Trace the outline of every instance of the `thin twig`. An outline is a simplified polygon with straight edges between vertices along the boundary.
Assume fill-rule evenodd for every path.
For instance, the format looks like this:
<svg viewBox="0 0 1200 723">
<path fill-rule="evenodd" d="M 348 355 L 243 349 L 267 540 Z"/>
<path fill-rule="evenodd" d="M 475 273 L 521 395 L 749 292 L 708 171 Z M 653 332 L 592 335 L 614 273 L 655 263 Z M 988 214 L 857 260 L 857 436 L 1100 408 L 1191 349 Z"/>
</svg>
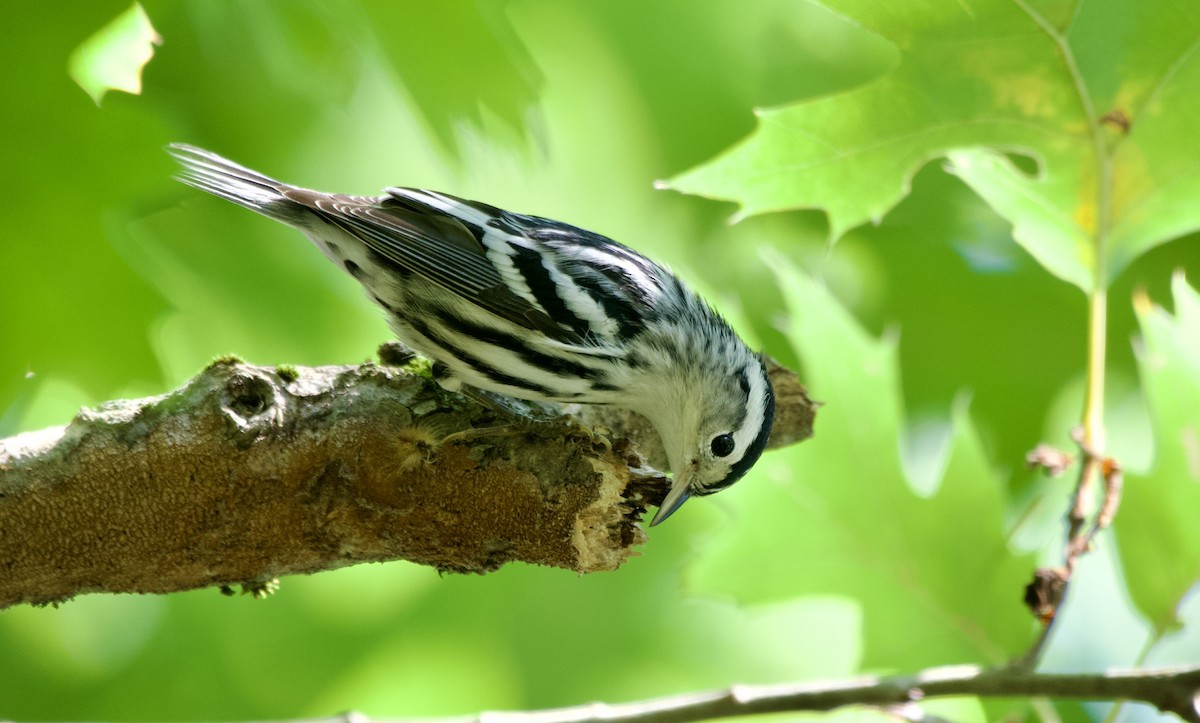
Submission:
<svg viewBox="0 0 1200 723">
<path fill-rule="evenodd" d="M 1026 589 L 1026 604 L 1044 625 L 1037 640 L 1015 665 L 1026 670 L 1034 669 L 1049 639 L 1057 613 L 1068 592 L 1070 581 L 1080 558 L 1090 550 L 1097 534 L 1111 525 L 1119 507 L 1123 485 L 1122 469 L 1116 459 L 1102 456 L 1087 440 L 1082 430 L 1077 428 L 1071 436 L 1080 448 L 1080 471 L 1073 503 L 1067 517 L 1069 531 L 1064 553 L 1064 566 L 1039 569 Z M 1040 445 L 1026 457 L 1030 467 L 1041 467 L 1053 476 L 1064 471 L 1073 457 L 1045 445 Z M 1097 475 L 1104 480 L 1104 499 L 1097 511 L 1095 501 L 1095 481 Z"/>
<path fill-rule="evenodd" d="M 1123 476 L 1121 466 L 1117 460 L 1104 456 L 1089 444 L 1081 431 L 1077 429 L 1073 436 L 1080 448 L 1083 461 L 1081 472 L 1080 489 L 1085 485 L 1084 474 L 1091 478 L 1100 477 L 1104 482 L 1104 499 L 1097 512 L 1094 500 L 1094 483 L 1089 478 L 1087 486 L 1088 493 L 1086 502 L 1080 501 L 1079 494 L 1070 514 L 1071 527 L 1065 559 L 1068 576 L 1072 573 L 1079 558 L 1090 549 L 1096 535 L 1110 525 L 1119 507 L 1121 494 L 1123 490 Z M 1091 526 L 1084 530 L 1089 515 L 1092 520 Z"/>
<path fill-rule="evenodd" d="M 1048 444 L 1039 444 L 1035 449 L 1026 455 L 1026 466 L 1031 469 L 1043 469 L 1050 477 L 1058 477 L 1074 464 L 1074 457 Z"/>
<path fill-rule="evenodd" d="M 1010 668 L 984 670 L 971 666 L 929 669 L 910 675 L 827 682 L 756 686 L 740 685 L 721 690 L 691 693 L 642 701 L 615 704 L 595 703 L 572 707 L 523 712 L 487 712 L 473 716 L 438 719 L 442 723 L 676 723 L 739 716 L 802 711 L 828 711 L 847 706 L 866 706 L 891 709 L 945 696 L 1024 697 L 1102 701 L 1134 700 L 1151 704 L 1186 721 L 1200 723 L 1195 697 L 1200 689 L 1200 667 L 1158 670 L 1083 674 L 1045 674 Z M 335 718 L 311 719 L 294 723 L 399 723 L 399 719 L 383 720 L 352 714 Z"/>
</svg>

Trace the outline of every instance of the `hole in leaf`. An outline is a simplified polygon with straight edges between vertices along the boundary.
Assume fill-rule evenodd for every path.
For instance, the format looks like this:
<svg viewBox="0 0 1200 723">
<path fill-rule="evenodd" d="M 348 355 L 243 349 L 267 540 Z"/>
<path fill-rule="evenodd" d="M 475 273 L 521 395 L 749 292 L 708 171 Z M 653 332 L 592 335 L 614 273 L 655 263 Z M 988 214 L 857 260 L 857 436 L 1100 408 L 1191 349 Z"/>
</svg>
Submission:
<svg viewBox="0 0 1200 723">
<path fill-rule="evenodd" d="M 1041 173 L 1041 167 L 1037 158 L 1030 154 L 1017 151 L 1009 151 L 1002 153 L 1005 157 L 1020 173 L 1028 178 L 1033 179 L 1040 177 Z"/>
</svg>

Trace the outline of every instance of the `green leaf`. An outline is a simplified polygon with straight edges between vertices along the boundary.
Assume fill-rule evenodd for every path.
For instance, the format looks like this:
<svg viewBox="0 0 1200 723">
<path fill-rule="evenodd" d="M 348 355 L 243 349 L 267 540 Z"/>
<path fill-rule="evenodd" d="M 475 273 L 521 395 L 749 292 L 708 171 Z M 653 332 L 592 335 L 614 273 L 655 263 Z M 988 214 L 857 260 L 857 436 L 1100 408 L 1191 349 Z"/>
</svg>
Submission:
<svg viewBox="0 0 1200 723">
<path fill-rule="evenodd" d="M 925 497 L 912 489 L 901 458 L 903 427 L 895 344 L 871 338 L 826 290 L 779 258 L 772 259 L 791 315 L 789 332 L 815 398 L 829 400 L 818 416 L 814 440 L 790 450 L 770 454 L 757 466 L 756 481 L 740 484 L 727 503 L 744 509 L 692 569 L 691 581 L 700 591 L 755 602 L 809 595 L 846 595 L 862 605 L 865 629 L 863 666 L 868 668 L 933 665 L 954 661 L 1003 662 L 1031 643 L 1031 619 L 1021 604 L 1021 593 L 1034 565 L 1032 559 L 1011 553 L 1004 534 L 1002 484 L 989 466 L 962 403 L 955 406 L 948 435 L 925 451 L 934 460 L 936 490 Z"/>
<path fill-rule="evenodd" d="M 1200 582 L 1200 524 L 1196 523 L 1200 506 L 1200 320 L 1200 296 L 1188 284 L 1181 273 L 1173 278 L 1174 316 L 1139 296 L 1135 305 L 1143 337 L 1137 347 L 1138 362 L 1154 430 L 1156 457 L 1152 471 L 1144 475 L 1129 474 L 1115 526 L 1128 588 L 1137 607 L 1161 633 L 1175 627 L 1177 609 L 1184 596 Z"/>
<path fill-rule="evenodd" d="M 935 1 L 899 5 L 852 0 L 827 0 L 823 3 L 894 42 L 901 58 L 895 69 L 878 81 L 850 92 L 761 113 L 757 132 L 724 155 L 669 182 L 676 190 L 739 202 L 742 216 L 794 208 L 825 209 L 833 238 L 870 220 L 877 221 L 907 194 L 913 173 L 933 158 L 948 157 L 951 169 L 1014 225 L 1014 237 L 1056 275 L 1087 291 L 1095 283 L 1097 237 L 1105 238 L 1105 285 L 1142 252 L 1200 227 L 1200 204 L 1184 202 L 1200 193 L 1200 146 L 1192 142 L 1189 121 L 1200 109 L 1200 27 L 1188 9 L 1165 0 L 1136 3 L 1106 0 L 1081 4 L 1076 14 L 1067 4 L 1021 0 Z M 1037 172 L 1022 170 L 1003 154 L 1016 153 L 1036 160 Z"/>
<path fill-rule="evenodd" d="M 162 42 L 141 5 L 135 2 L 128 10 L 119 15 L 78 46 L 72 53 L 68 62 L 68 74 L 99 105 L 108 90 L 119 90 L 133 94 L 141 94 L 141 71 L 154 55 L 154 46 Z"/>
</svg>

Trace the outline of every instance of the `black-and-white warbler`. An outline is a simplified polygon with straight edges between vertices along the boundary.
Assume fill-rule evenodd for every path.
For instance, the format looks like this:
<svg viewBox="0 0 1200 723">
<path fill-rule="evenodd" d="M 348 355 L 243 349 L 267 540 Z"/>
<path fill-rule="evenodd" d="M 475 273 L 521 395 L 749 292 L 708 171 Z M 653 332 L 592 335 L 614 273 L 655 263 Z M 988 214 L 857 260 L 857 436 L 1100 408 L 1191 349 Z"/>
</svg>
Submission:
<svg viewBox="0 0 1200 723">
<path fill-rule="evenodd" d="M 775 401 L 764 363 L 709 306 L 664 267 L 606 237 L 560 222 L 511 212 L 433 191 L 390 187 L 379 197 L 326 194 L 281 183 L 200 148 L 177 144 L 168 150 L 184 166 L 180 181 L 302 230 L 324 254 L 361 283 L 370 297 L 385 310 L 389 324 L 400 340 L 445 366 L 441 386 L 457 392 L 463 384 L 513 397 L 548 402 L 616 405 L 643 414 L 658 431 L 673 469 L 674 484 L 651 523 L 660 524 L 691 496 L 719 492 L 741 478 L 762 454 L 772 425 Z"/>
</svg>

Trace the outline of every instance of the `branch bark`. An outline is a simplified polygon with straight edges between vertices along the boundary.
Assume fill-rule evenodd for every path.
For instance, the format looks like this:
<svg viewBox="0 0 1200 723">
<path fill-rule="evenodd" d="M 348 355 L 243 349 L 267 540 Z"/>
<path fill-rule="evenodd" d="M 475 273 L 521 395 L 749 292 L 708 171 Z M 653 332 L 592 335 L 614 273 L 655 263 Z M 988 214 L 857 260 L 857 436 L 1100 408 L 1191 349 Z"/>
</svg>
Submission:
<svg viewBox="0 0 1200 723">
<path fill-rule="evenodd" d="M 596 703 L 557 709 L 523 712 L 486 712 L 479 715 L 433 719 L 445 723 L 673 723 L 762 714 L 807 711 L 829 711 L 848 706 L 867 706 L 895 711 L 904 720 L 925 720 L 917 705 L 934 697 L 966 696 L 993 697 L 1042 697 L 1096 701 L 1132 700 L 1148 703 L 1165 713 L 1173 713 L 1185 721 L 1200 722 L 1196 699 L 1200 689 L 1200 667 L 1086 674 L 1039 674 L 1020 668 L 981 669 L 973 666 L 931 668 L 914 674 L 841 681 L 757 686 L 740 685 L 721 690 L 690 693 L 643 701 L 615 704 Z M 337 717 L 301 720 L 294 723 L 403 723 L 405 719 L 370 718 L 354 712 Z"/>
<path fill-rule="evenodd" d="M 462 720 L 492 723 L 583 723 L 591 721 L 618 721 L 644 723 L 666 723 L 758 714 L 801 711 L 827 711 L 850 705 L 893 707 L 917 703 L 932 697 L 970 695 L 984 697 L 1044 697 L 1092 700 L 1140 700 L 1154 705 L 1161 711 L 1175 714 L 1187 721 L 1200 721 L 1195 699 L 1200 688 L 1200 668 L 1101 674 L 1038 674 L 1015 668 L 984 670 L 971 666 L 930 669 L 916 674 L 836 683 L 796 684 L 769 686 L 735 686 L 725 690 L 681 695 L 649 701 L 615 705 L 596 704 L 527 714 L 493 713 Z"/>
<path fill-rule="evenodd" d="M 331 569 L 358 563 L 403 559 L 456 572 L 488 572 L 513 559 L 585 572 L 616 569 L 646 537 L 639 524 L 646 507 L 660 501 L 670 483 L 646 465 L 628 437 L 639 433 L 632 419 L 609 418 L 615 442 L 568 418 L 537 424 L 519 422 L 443 390 L 415 365 L 270 369 L 223 359 L 172 393 L 147 399 L 111 402 L 80 412 L 69 425 L 0 439 L 0 605 L 55 603 L 85 592 L 163 593 L 213 585 L 262 586 L 277 576 Z M 806 432 L 783 430 L 791 438 L 811 435 L 811 403 Z"/>
</svg>

